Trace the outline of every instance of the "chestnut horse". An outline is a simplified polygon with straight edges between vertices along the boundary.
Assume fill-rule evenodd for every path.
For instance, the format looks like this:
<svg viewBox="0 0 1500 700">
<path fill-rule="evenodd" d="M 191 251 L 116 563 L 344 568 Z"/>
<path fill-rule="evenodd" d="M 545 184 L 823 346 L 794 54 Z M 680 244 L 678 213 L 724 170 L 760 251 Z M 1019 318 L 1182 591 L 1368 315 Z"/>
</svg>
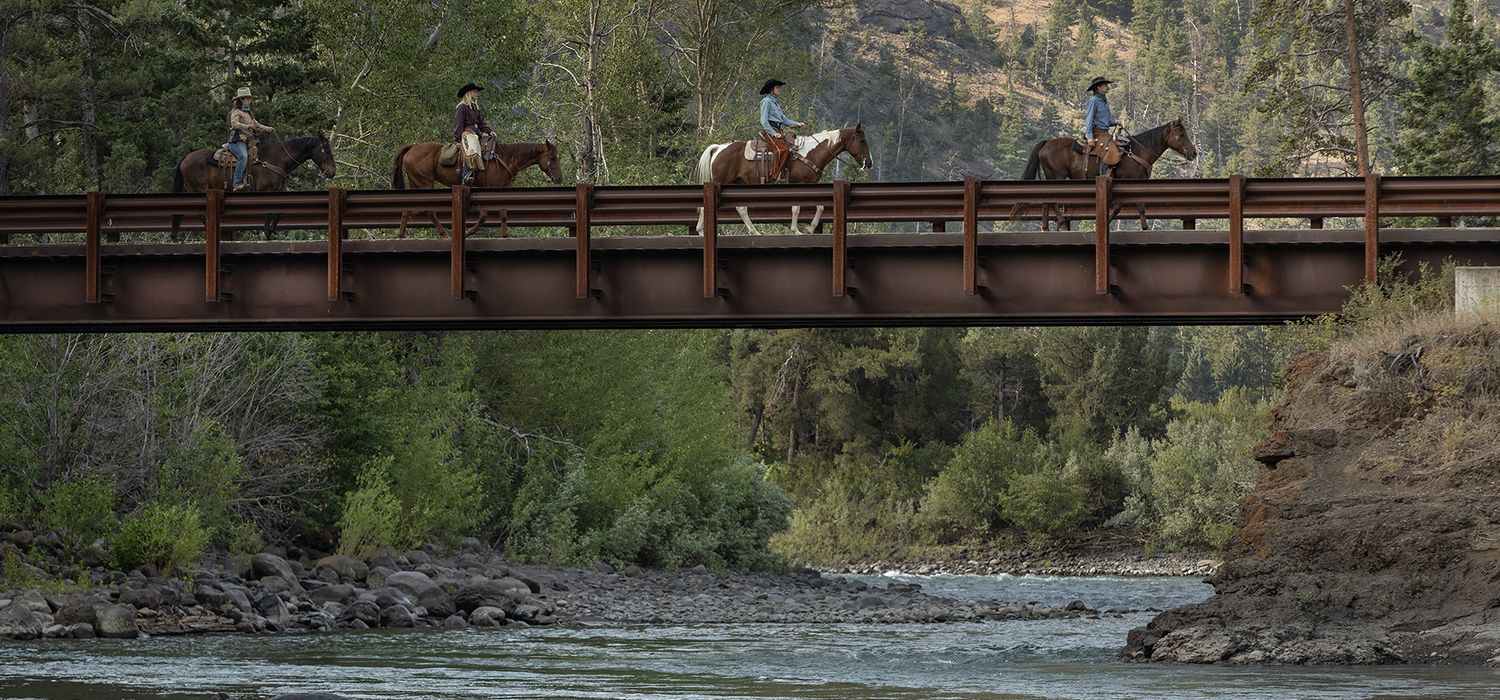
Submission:
<svg viewBox="0 0 1500 700">
<path fill-rule="evenodd" d="M 855 126 L 821 132 L 808 137 L 811 144 L 802 157 L 794 157 L 788 160 L 788 180 L 792 183 L 816 183 L 821 181 L 825 167 L 845 151 L 853 157 L 857 166 L 867 168 L 873 165 L 868 141 L 862 123 Z M 761 182 L 760 163 L 745 158 L 746 141 L 735 141 L 728 143 L 711 145 L 701 154 L 696 171 L 697 182 L 738 183 L 757 184 Z M 749 219 L 747 208 L 736 207 L 741 219 L 751 234 L 759 233 Z M 798 234 L 798 219 L 801 211 L 799 206 L 792 208 L 791 233 Z M 820 205 L 814 216 L 812 226 L 815 229 L 824 209 Z M 702 232 L 702 214 L 700 210 L 698 232 Z"/>
<path fill-rule="evenodd" d="M 540 168 L 554 184 L 561 184 L 563 180 L 558 145 L 549 140 L 542 143 L 496 144 L 495 160 L 486 162 L 484 170 L 475 172 L 472 185 L 476 187 L 510 187 L 520 172 L 534 165 Z M 426 142 L 404 146 L 395 155 L 392 174 L 392 189 L 429 189 L 437 182 L 450 187 L 460 184 L 459 165 L 444 166 L 439 163 L 439 154 L 444 144 L 437 142 Z"/>
<path fill-rule="evenodd" d="M 1196 148 L 1188 136 L 1180 118 L 1142 133 L 1132 136 L 1129 152 L 1113 170 L 1112 177 L 1127 179 L 1149 179 L 1155 162 L 1169 149 L 1177 152 L 1189 160 L 1197 158 Z M 1040 141 L 1032 150 L 1022 175 L 1022 180 L 1035 180 L 1040 172 L 1042 179 L 1051 180 L 1069 179 L 1078 180 L 1091 180 L 1098 174 L 1098 160 L 1074 149 L 1080 143 L 1071 137 Z M 1055 204 L 1043 204 L 1042 230 L 1048 230 L 1049 211 Z M 1068 228 L 1068 221 L 1062 207 L 1056 207 L 1059 228 Z M 1030 204 L 1022 203 L 1015 206 L 1011 218 L 1018 218 Z M 1147 226 L 1142 211 L 1142 229 Z M 1119 211 L 1118 206 L 1110 218 Z"/>
<path fill-rule="evenodd" d="M 258 146 L 258 161 L 247 166 L 245 177 L 250 191 L 263 192 L 285 191 L 290 174 L 309 159 L 313 160 L 325 179 L 335 178 L 337 167 L 330 143 L 325 135 L 319 134 L 282 141 L 262 141 Z M 232 179 L 232 168 L 221 167 L 213 157 L 218 148 L 204 148 L 190 152 L 179 161 L 174 172 L 172 193 L 201 193 L 213 189 L 229 189 Z M 268 239 L 279 219 L 279 214 L 268 214 L 263 235 Z M 181 216 L 173 216 L 172 237 L 177 240 Z"/>
</svg>

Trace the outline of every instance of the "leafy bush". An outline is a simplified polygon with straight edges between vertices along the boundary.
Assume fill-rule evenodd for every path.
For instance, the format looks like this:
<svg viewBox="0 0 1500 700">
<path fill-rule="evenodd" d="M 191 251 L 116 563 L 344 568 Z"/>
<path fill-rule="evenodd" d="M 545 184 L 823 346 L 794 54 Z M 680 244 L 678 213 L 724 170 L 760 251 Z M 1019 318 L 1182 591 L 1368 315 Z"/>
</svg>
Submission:
<svg viewBox="0 0 1500 700">
<path fill-rule="evenodd" d="M 386 546 L 395 546 L 401 543 L 398 535 L 402 513 L 401 503 L 392 493 L 385 472 L 393 460 L 386 458 L 368 464 L 358 480 L 356 489 L 348 494 L 339 523 L 338 553 L 363 559 L 369 557 L 376 549 Z"/>
<path fill-rule="evenodd" d="M 1072 531 L 1081 525 L 1090 515 L 1089 493 L 1075 473 L 1050 465 L 1042 471 L 1013 475 L 999 498 L 1006 519 L 1029 534 L 1056 536 Z"/>
<path fill-rule="evenodd" d="M 1124 511 L 1111 522 L 1117 525 L 1131 525 L 1147 529 L 1158 543 L 1177 548 L 1220 548 L 1233 525 L 1239 500 L 1253 484 L 1260 469 L 1251 453 L 1266 431 L 1266 404 L 1251 400 L 1246 390 L 1237 388 L 1226 391 L 1215 404 L 1179 401 L 1174 405 L 1180 415 L 1168 425 L 1166 438 L 1148 441 L 1133 432 L 1111 447 L 1109 457 L 1119 462 L 1132 488 Z"/>
<path fill-rule="evenodd" d="M 116 484 L 111 480 L 100 477 L 86 477 L 79 479 L 54 483 L 42 497 L 38 521 L 42 527 L 55 531 L 73 548 L 85 546 L 113 531 L 117 521 L 115 510 L 117 499 Z"/>
<path fill-rule="evenodd" d="M 139 513 L 125 519 L 114 539 L 114 556 L 117 566 L 127 571 L 142 566 L 154 566 L 161 575 L 169 575 L 184 566 L 198 561 L 207 547 L 212 533 L 202 525 L 198 510 L 185 505 L 154 501 L 145 505 Z"/>
<path fill-rule="evenodd" d="M 941 530 L 988 530 L 996 528 L 1006 520 L 1000 497 L 1014 476 L 1041 471 L 1047 462 L 1047 449 L 1034 430 L 1017 428 L 1013 423 L 989 421 L 964 437 L 946 468 L 929 483 L 921 507 L 921 519 L 931 528 Z"/>
</svg>

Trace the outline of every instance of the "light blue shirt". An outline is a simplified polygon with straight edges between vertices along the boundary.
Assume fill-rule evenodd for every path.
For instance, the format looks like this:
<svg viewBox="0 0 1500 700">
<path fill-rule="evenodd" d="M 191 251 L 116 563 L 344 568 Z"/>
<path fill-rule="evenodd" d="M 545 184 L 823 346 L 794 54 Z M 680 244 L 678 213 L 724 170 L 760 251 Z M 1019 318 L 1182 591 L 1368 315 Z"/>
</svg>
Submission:
<svg viewBox="0 0 1500 700">
<path fill-rule="evenodd" d="M 1092 139 L 1095 128 L 1105 129 L 1118 124 L 1111 115 L 1106 95 L 1095 93 L 1087 103 L 1084 135 L 1086 139 Z"/>
<path fill-rule="evenodd" d="M 794 128 L 806 125 L 791 119 L 783 112 L 779 98 L 773 94 L 767 94 L 760 102 L 760 122 L 763 130 L 773 133 L 779 132 L 778 128 L 773 127 L 772 122 L 776 122 L 785 126 Z"/>
</svg>

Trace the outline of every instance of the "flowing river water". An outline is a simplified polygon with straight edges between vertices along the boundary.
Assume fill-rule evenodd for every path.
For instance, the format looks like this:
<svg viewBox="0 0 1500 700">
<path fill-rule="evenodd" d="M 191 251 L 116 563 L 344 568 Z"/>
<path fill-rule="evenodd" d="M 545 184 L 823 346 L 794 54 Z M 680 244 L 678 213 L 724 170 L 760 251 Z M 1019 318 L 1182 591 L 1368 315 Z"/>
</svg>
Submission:
<svg viewBox="0 0 1500 700">
<path fill-rule="evenodd" d="M 76 642 L 55 640 L 0 644 L 0 698 L 71 700 L 203 699 L 215 691 L 254 699 L 295 691 L 336 692 L 352 698 L 804 698 L 1080 698 L 1238 698 L 1276 700 L 1295 698 L 1500 698 L 1500 670 L 1478 668 L 1370 667 L 1204 667 L 1118 663 L 1114 657 L 1128 630 L 1145 622 L 1158 610 L 1204 599 L 1212 590 L 1195 579 L 1001 576 L 861 576 L 867 581 L 914 581 L 931 593 L 957 598 L 1043 603 L 1059 607 L 1077 599 L 1094 608 L 1139 610 L 1118 618 L 909 625 L 629 625 L 449 631 L 367 632 L 293 636 L 222 636 Z"/>
</svg>

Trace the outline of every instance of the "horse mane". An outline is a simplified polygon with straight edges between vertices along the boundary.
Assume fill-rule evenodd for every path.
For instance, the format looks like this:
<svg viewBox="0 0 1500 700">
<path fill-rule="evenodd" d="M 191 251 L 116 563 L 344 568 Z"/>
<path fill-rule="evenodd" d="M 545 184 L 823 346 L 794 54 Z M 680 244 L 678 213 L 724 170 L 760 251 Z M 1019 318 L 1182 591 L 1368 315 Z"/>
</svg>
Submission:
<svg viewBox="0 0 1500 700">
<path fill-rule="evenodd" d="M 1164 146 L 1165 136 L 1165 132 L 1172 126 L 1174 122 L 1168 122 L 1131 137 L 1148 144 L 1153 147 Z"/>
</svg>

